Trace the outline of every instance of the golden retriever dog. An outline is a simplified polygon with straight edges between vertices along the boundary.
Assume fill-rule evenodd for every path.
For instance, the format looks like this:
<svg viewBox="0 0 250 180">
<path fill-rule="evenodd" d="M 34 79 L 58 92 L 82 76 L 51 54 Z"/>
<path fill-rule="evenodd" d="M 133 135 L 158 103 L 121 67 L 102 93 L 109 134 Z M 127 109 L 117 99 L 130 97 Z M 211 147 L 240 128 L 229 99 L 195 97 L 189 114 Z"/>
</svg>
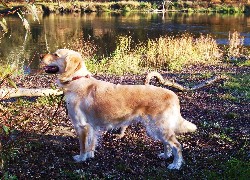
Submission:
<svg viewBox="0 0 250 180">
<path fill-rule="evenodd" d="M 175 93 L 167 89 L 150 85 L 125 85 L 115 84 L 95 79 L 87 69 L 83 60 L 80 54 L 74 51 L 65 49 L 61 49 L 52 54 L 41 55 L 42 62 L 45 64 L 44 69 L 48 73 L 58 74 L 58 85 L 62 87 L 65 95 L 68 114 L 73 124 L 79 138 L 80 146 L 80 154 L 73 157 L 78 162 L 85 161 L 89 158 L 93 158 L 97 141 L 97 136 L 99 131 L 126 126 L 135 121 L 140 122 L 145 126 L 148 135 L 162 142 L 164 146 L 164 152 L 158 157 L 167 158 L 174 154 L 174 161 L 167 167 L 170 169 L 179 169 L 183 162 L 182 152 L 180 143 L 176 140 L 176 134 L 188 132 L 194 132 L 197 128 L 194 124 L 186 120 L 181 116 L 179 99 Z"/>
</svg>

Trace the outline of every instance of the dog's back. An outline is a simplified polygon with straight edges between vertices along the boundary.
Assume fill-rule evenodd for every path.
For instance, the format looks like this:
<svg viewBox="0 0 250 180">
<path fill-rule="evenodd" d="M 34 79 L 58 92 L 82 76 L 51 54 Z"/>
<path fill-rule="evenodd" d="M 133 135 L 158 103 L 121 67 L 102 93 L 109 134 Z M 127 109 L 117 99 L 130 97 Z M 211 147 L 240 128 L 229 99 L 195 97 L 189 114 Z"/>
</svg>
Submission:
<svg viewBox="0 0 250 180">
<path fill-rule="evenodd" d="M 74 85 L 72 84 L 69 91 L 74 91 L 82 102 L 81 107 L 89 118 L 94 121 L 95 126 L 103 126 L 109 124 L 115 125 L 124 124 L 124 121 L 131 121 L 136 118 L 142 119 L 143 123 L 147 126 L 145 123 L 152 121 L 160 126 L 169 126 L 169 128 L 174 130 L 179 133 L 192 131 L 193 127 L 189 128 L 188 123 L 184 121 L 180 114 L 180 109 L 179 100 L 176 94 L 169 90 L 149 85 L 116 85 L 111 83 L 98 80 L 94 78 L 84 78 Z"/>
</svg>

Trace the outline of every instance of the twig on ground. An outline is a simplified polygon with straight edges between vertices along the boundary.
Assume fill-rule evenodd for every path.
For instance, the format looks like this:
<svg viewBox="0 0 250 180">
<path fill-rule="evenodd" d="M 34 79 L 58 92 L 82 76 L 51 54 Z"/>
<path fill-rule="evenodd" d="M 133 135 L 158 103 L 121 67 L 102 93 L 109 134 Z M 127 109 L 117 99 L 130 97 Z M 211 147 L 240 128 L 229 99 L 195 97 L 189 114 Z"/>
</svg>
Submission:
<svg viewBox="0 0 250 180">
<path fill-rule="evenodd" d="M 150 84 L 150 80 L 154 77 L 156 77 L 160 82 L 161 83 L 166 86 L 172 87 L 181 91 L 193 91 L 202 88 L 211 84 L 219 80 L 224 79 L 225 79 L 225 76 L 215 76 L 211 78 L 190 88 L 179 84 L 169 80 L 164 79 L 162 75 L 160 73 L 153 71 L 155 72 L 150 72 L 147 76 L 145 81 L 145 85 L 146 85 Z"/>
</svg>

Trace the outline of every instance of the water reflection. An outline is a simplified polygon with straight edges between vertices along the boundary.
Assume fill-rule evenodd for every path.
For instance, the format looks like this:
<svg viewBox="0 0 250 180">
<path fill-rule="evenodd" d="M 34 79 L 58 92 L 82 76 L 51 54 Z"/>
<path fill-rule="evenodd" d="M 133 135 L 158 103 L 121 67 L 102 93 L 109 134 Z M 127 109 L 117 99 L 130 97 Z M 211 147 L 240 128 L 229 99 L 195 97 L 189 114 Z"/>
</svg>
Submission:
<svg viewBox="0 0 250 180">
<path fill-rule="evenodd" d="M 249 33 L 250 27 L 250 18 L 245 15 L 200 14 L 176 13 L 157 14 L 155 13 L 128 13 L 124 14 L 116 13 L 95 13 L 85 14 L 51 14 L 48 16 L 39 15 L 40 23 L 34 22 L 31 16 L 26 17 L 30 23 L 31 31 L 24 44 L 25 36 L 25 31 L 20 20 L 17 16 L 7 16 L 5 18 L 9 27 L 9 31 L 1 40 L 0 60 L 4 62 L 11 62 L 16 60 L 29 62 L 34 61 L 30 64 L 34 69 L 39 63 L 37 54 L 49 51 L 53 51 L 58 48 L 61 48 L 75 44 L 79 39 L 84 40 L 89 40 L 94 41 L 98 48 L 98 56 L 107 56 L 114 50 L 117 37 L 121 35 L 130 35 L 135 43 L 144 42 L 150 39 L 154 39 L 166 35 L 175 35 L 188 32 L 196 36 L 203 34 L 209 34 L 216 38 L 218 43 L 223 44 L 227 44 L 228 32 L 238 30 L 245 38 L 245 45 L 250 46 L 250 40 Z"/>
</svg>

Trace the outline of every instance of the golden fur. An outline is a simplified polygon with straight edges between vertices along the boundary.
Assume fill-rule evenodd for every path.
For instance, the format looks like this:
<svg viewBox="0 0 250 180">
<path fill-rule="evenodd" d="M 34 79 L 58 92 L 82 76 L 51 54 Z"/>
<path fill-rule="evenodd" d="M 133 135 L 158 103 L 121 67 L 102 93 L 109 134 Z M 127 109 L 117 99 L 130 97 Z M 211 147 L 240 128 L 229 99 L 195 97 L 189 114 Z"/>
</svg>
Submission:
<svg viewBox="0 0 250 180">
<path fill-rule="evenodd" d="M 65 94 L 67 107 L 70 118 L 79 137 L 80 147 L 80 154 L 73 157 L 77 161 L 84 161 L 89 158 L 93 158 L 97 139 L 97 132 L 101 130 L 105 130 L 129 125 L 133 121 L 139 121 L 144 125 L 149 136 L 159 140 L 164 144 L 164 153 L 160 153 L 160 157 L 167 158 L 174 154 L 174 162 L 167 167 L 170 169 L 179 169 L 183 161 L 180 143 L 176 140 L 176 133 L 192 132 L 196 130 L 196 126 L 190 122 L 186 121 L 180 114 L 180 109 L 179 100 L 176 94 L 170 90 L 150 85 L 118 85 L 95 79 L 86 68 L 84 62 L 79 53 L 65 49 L 61 49 L 52 54 L 41 55 L 41 57 L 48 73 L 59 73 L 58 83 L 63 89 Z"/>
</svg>

